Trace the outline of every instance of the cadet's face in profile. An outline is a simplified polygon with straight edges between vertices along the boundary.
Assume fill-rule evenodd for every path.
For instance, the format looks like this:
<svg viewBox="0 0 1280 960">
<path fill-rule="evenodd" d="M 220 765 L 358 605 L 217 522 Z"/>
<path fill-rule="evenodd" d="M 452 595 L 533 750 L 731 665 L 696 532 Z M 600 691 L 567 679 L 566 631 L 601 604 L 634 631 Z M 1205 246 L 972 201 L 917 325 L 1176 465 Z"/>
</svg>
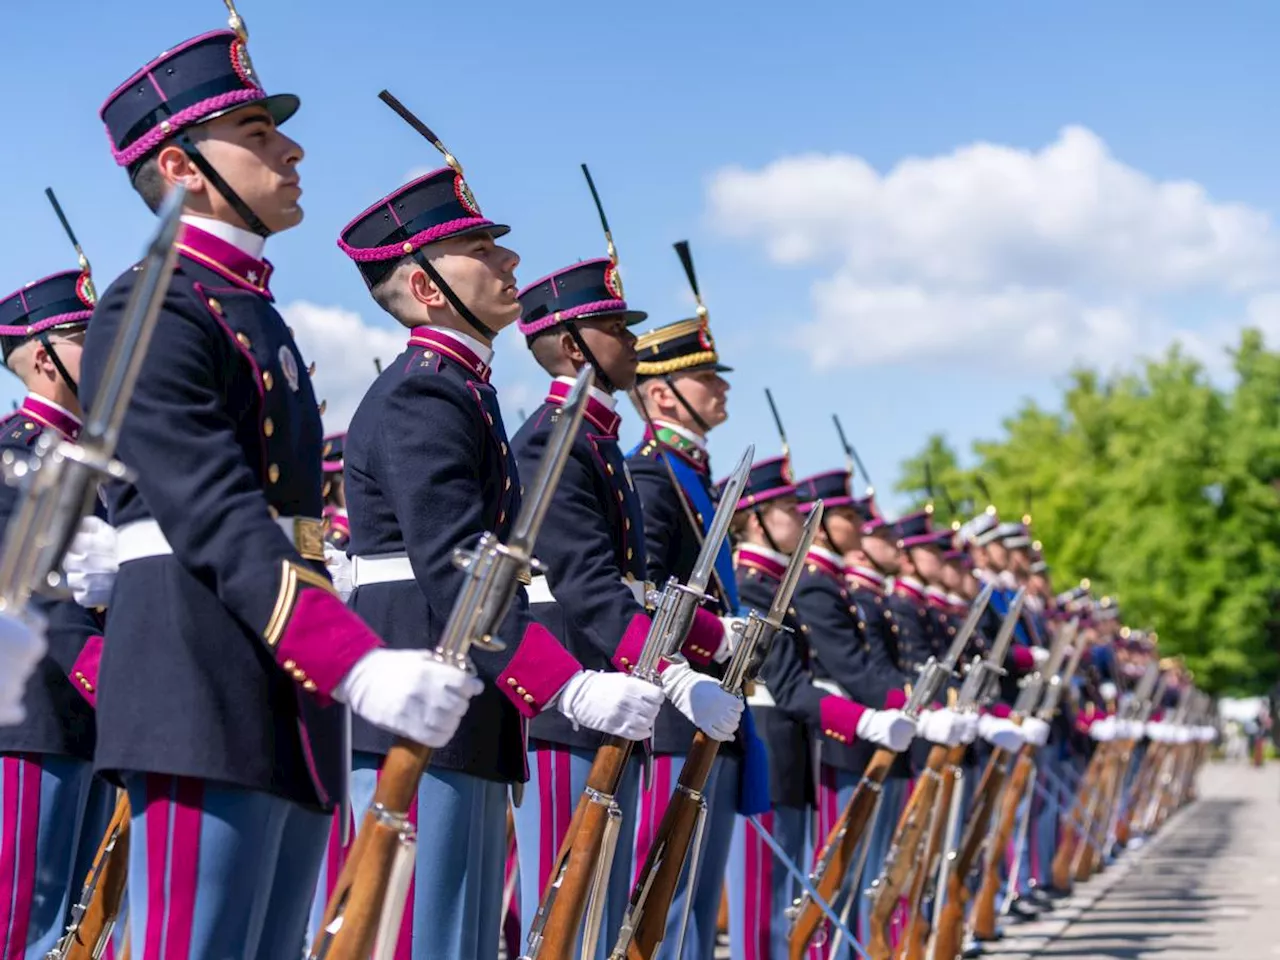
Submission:
<svg viewBox="0 0 1280 960">
<path fill-rule="evenodd" d="M 675 375 L 674 380 L 681 394 L 709 427 L 714 428 L 727 420 L 727 393 L 730 385 L 715 370 L 705 370 Z"/>
<path fill-rule="evenodd" d="M 297 143 L 280 132 L 267 109 L 259 104 L 252 104 L 201 124 L 197 147 L 220 175 L 271 231 L 278 232 L 296 225 L 304 216 L 299 201 L 302 191 L 297 167 L 303 156 L 303 150 Z M 220 219 L 247 227 L 217 190 L 206 183 L 212 214 Z"/>
<path fill-rule="evenodd" d="M 617 389 L 626 392 L 635 385 L 637 358 L 635 346 L 636 339 L 626 324 L 623 315 L 615 315 L 581 320 L 576 322 L 584 341 L 610 381 Z"/>
<path fill-rule="evenodd" d="M 940 553 L 936 548 L 920 547 L 911 548 L 911 558 L 922 580 L 929 584 L 935 584 L 939 582 L 943 566 Z"/>
<path fill-rule="evenodd" d="M 862 550 L 882 572 L 896 573 L 900 565 L 900 550 L 895 544 L 878 535 L 867 535 L 862 537 Z"/>
<path fill-rule="evenodd" d="M 478 319 L 491 329 L 497 331 L 509 325 L 519 318 L 521 310 L 514 271 L 521 258 L 511 249 L 498 245 L 489 233 L 481 231 L 444 240 L 430 246 L 430 261 L 452 290 Z"/>
<path fill-rule="evenodd" d="M 792 496 L 774 500 L 765 505 L 762 511 L 766 528 L 780 552 L 790 555 L 798 548 L 803 528 L 803 521 L 797 509 L 797 500 Z"/>
</svg>

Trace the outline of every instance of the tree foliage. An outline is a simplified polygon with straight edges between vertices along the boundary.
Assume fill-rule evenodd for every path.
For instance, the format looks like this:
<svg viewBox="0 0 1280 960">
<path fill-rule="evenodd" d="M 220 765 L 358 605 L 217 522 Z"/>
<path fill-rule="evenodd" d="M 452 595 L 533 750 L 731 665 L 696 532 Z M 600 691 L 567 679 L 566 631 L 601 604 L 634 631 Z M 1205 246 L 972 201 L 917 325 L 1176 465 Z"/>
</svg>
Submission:
<svg viewBox="0 0 1280 960">
<path fill-rule="evenodd" d="M 1028 402 L 1002 424 L 1003 436 L 973 444 L 973 464 L 965 468 L 942 435 L 930 436 L 921 452 L 903 463 L 897 489 L 925 502 L 927 461 L 937 519 L 948 523 L 955 508 L 963 519 L 985 506 L 984 486 L 1003 518 L 1031 514 L 1033 535 L 1041 541 L 1058 591 L 1088 576 L 1096 591 L 1115 595 L 1130 626 L 1157 630 L 1161 655 L 1183 654 L 1202 688 L 1221 693 L 1261 693 L 1280 676 L 1280 353 L 1269 351 L 1257 330 L 1245 330 L 1231 355 L 1234 376 L 1228 387 L 1213 383 L 1202 366 L 1175 345 L 1163 357 L 1143 363 L 1138 370 L 1107 378 L 1086 369 L 1072 373 L 1058 410 L 1048 411 Z"/>
</svg>

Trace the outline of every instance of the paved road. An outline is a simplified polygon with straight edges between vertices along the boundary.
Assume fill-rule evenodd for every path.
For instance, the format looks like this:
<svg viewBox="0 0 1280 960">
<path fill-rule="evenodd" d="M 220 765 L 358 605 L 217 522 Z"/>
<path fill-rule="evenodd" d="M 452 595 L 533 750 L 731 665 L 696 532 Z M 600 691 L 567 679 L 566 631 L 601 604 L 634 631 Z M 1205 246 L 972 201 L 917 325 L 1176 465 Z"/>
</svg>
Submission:
<svg viewBox="0 0 1280 960">
<path fill-rule="evenodd" d="M 992 955 L 999 960 L 1022 958 L 1097 958 L 1103 960 L 1267 960 L 1280 957 L 1280 766 L 1259 770 L 1234 764 L 1212 764 L 1201 773 L 1199 802 L 1182 812 L 1147 848 L 1126 855 L 1105 873 L 1080 888 L 1076 897 L 1057 916 L 1041 922 L 1011 927 Z"/>
</svg>

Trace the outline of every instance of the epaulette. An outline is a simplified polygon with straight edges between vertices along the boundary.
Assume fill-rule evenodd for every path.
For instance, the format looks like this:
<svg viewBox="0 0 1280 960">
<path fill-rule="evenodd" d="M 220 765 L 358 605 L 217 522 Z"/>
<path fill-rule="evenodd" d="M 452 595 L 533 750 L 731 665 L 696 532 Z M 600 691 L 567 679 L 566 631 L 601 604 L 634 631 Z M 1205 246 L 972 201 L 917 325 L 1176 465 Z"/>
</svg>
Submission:
<svg viewBox="0 0 1280 960">
<path fill-rule="evenodd" d="M 28 447 L 32 446 L 43 431 L 41 426 L 29 419 L 15 415 L 8 420 L 8 422 L 0 423 L 0 428 L 3 432 L 4 443 L 17 443 Z"/>
</svg>

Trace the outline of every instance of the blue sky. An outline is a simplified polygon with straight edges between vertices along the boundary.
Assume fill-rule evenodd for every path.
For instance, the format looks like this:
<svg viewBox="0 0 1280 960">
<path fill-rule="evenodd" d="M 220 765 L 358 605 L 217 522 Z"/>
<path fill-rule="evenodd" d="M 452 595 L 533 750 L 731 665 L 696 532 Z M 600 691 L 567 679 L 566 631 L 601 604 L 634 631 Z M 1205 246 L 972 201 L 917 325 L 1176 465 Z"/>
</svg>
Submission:
<svg viewBox="0 0 1280 960">
<path fill-rule="evenodd" d="M 829 415 L 837 410 L 882 490 L 930 431 L 943 431 L 959 446 L 992 434 L 1026 395 L 1051 402 L 1071 360 L 1122 365 L 1181 336 L 1211 360 L 1247 316 L 1280 335 L 1280 243 L 1271 217 L 1280 204 L 1280 141 L 1274 121 L 1280 7 L 1259 3 L 689 4 L 405 5 L 244 0 L 254 62 L 268 89 L 299 93 L 304 107 L 288 129 L 303 145 L 304 224 L 268 244 L 277 298 L 300 329 L 303 350 L 318 361 L 317 386 L 339 420 L 373 376 L 372 354 L 388 359 L 402 336 L 372 302 L 333 239 L 347 219 L 439 157 L 374 97 L 385 85 L 432 125 L 461 160 L 485 214 L 512 225 L 524 282 L 604 249 L 578 163 L 589 162 L 614 226 L 630 302 L 663 323 L 692 309 L 672 241 L 690 239 L 721 353 L 735 367 L 730 422 L 713 437 L 713 452 L 725 470 L 748 441 L 764 456 L 778 448 L 762 389 L 778 397 L 801 474 L 841 463 Z M 1 287 L 6 292 L 73 261 L 41 191 L 54 185 L 86 248 L 101 288 L 139 254 L 150 218 L 110 159 L 96 111 L 107 92 L 158 51 L 226 21 L 216 0 L 74 2 L 19 6 L 5 15 L 11 43 L 0 66 L 6 101 Z M 513 329 L 501 341 L 495 379 L 505 396 L 509 426 L 542 395 L 543 382 Z M 0 403 L 19 394 L 9 377 Z"/>
</svg>

